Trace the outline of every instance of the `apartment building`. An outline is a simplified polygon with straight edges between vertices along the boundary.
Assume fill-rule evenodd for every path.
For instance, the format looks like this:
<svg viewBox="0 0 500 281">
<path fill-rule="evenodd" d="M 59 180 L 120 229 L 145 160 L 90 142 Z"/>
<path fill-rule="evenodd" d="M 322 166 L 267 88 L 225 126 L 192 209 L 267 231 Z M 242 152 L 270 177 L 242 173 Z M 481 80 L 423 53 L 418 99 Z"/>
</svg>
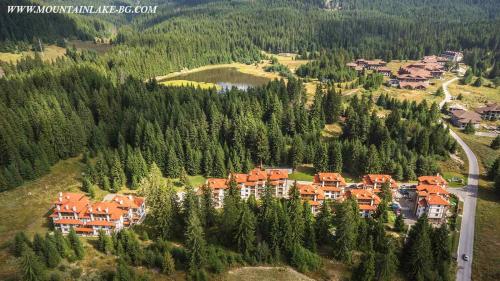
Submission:
<svg viewBox="0 0 500 281">
<path fill-rule="evenodd" d="M 446 213 L 449 207 L 449 196 L 450 194 L 447 190 L 448 185 L 447 181 L 439 175 L 433 176 L 423 176 L 418 178 L 419 182 L 417 189 L 415 212 L 418 218 L 424 214 L 428 216 L 430 222 L 437 223 L 441 223 L 446 217 Z"/>
<path fill-rule="evenodd" d="M 115 195 L 107 196 L 110 201 L 90 202 L 89 198 L 83 194 L 66 192 L 66 193 L 60 192 L 57 199 L 54 203 L 54 207 L 50 216 L 56 229 L 60 230 L 63 234 L 67 234 L 73 227 L 78 234 L 85 236 L 93 236 L 98 235 L 98 230 L 103 230 L 108 234 L 115 232 L 135 224 L 141 223 L 145 217 L 146 213 L 145 198 L 128 195 Z"/>
</svg>

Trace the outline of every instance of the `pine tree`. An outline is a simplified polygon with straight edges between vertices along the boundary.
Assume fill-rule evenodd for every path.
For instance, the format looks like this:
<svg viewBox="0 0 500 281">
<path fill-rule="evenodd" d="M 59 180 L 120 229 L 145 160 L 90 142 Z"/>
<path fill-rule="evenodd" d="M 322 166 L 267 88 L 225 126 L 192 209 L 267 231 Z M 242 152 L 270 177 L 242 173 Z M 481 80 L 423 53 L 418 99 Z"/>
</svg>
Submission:
<svg viewBox="0 0 500 281">
<path fill-rule="evenodd" d="M 51 268 L 55 268 L 60 262 L 61 261 L 61 257 L 57 249 L 57 247 L 53 237 L 52 237 L 47 233 L 44 240 L 44 249 L 43 249 L 45 260 L 47 267 Z"/>
<path fill-rule="evenodd" d="M 35 234 L 33 239 L 32 248 L 35 254 L 39 257 L 43 257 L 43 255 L 44 241 L 42 237 L 39 233 L 35 233 Z"/>
<path fill-rule="evenodd" d="M 126 182 L 126 178 L 121 161 L 117 153 L 114 153 L 113 162 L 111 168 L 110 179 L 112 191 L 115 192 L 119 191 L 124 186 Z"/>
<path fill-rule="evenodd" d="M 19 257 L 22 256 L 23 252 L 28 249 L 30 243 L 27 237 L 24 232 L 17 232 L 14 239 L 13 251 L 15 255 L 15 256 Z"/>
<path fill-rule="evenodd" d="M 97 246 L 98 250 L 106 254 L 110 254 L 112 251 L 113 250 L 113 246 L 111 238 L 103 231 L 105 230 L 99 230 L 98 233 L 98 237 Z"/>
<path fill-rule="evenodd" d="M 388 222 L 388 210 L 387 203 L 384 198 L 377 207 L 376 215 L 379 220 L 384 223 Z"/>
<path fill-rule="evenodd" d="M 433 230 L 432 241 L 433 257 L 434 257 L 436 272 L 440 276 L 440 280 L 446 281 L 450 280 L 450 275 L 449 277 L 451 262 L 451 243 L 447 226 L 444 222 L 439 228 Z"/>
<path fill-rule="evenodd" d="M 206 185 L 203 185 L 201 188 L 202 193 L 201 198 L 202 223 L 205 229 L 215 225 L 216 219 L 216 212 L 212 196 L 212 192 L 210 188 Z"/>
<path fill-rule="evenodd" d="M 357 274 L 355 276 L 356 280 L 363 281 L 369 281 L 376 280 L 375 277 L 375 253 L 373 249 L 373 246 L 372 241 L 369 241 L 368 246 L 368 248 L 366 252 L 363 256 L 360 264 L 357 270 Z"/>
<path fill-rule="evenodd" d="M 242 206 L 237 224 L 235 239 L 238 251 L 249 261 L 251 257 L 255 248 L 255 233 L 256 221 L 255 217 L 250 209 L 247 204 L 242 204 Z"/>
<path fill-rule="evenodd" d="M 433 259 L 431 247 L 430 234 L 430 225 L 429 227 L 427 216 L 423 215 L 418 219 L 416 224 L 411 228 L 403 251 L 403 255 L 408 258 L 404 259 L 405 265 L 405 269 L 409 279 L 417 281 L 422 280 L 429 280 L 432 273 L 432 263 Z"/>
<path fill-rule="evenodd" d="M 393 276 L 397 269 L 398 262 L 398 258 L 395 253 L 394 244 L 391 238 L 386 238 L 384 246 L 378 255 L 377 261 L 376 272 L 376 280 L 385 281 L 390 281 L 394 279 Z"/>
<path fill-rule="evenodd" d="M 316 172 L 319 172 L 328 171 L 328 152 L 325 144 L 319 143 L 316 148 L 314 159 L 314 167 Z"/>
<path fill-rule="evenodd" d="M 470 122 L 468 123 L 467 123 L 463 131 L 464 133 L 469 134 L 473 134 L 475 133 L 475 129 L 474 125 Z"/>
<path fill-rule="evenodd" d="M 67 240 L 63 235 L 61 231 L 57 230 L 54 233 L 54 238 L 56 247 L 61 257 L 68 257 L 71 255 L 70 252 L 70 247 Z"/>
<path fill-rule="evenodd" d="M 302 245 L 303 241 L 304 231 L 303 208 L 301 201 L 300 194 L 296 181 L 292 186 L 289 191 L 289 199 L 287 203 L 287 214 L 290 224 L 288 229 L 286 229 L 285 237 L 285 241 L 287 244 L 287 249 L 289 250 L 296 246 Z"/>
<path fill-rule="evenodd" d="M 43 266 L 40 262 L 38 257 L 29 249 L 23 252 L 21 260 L 22 280 L 25 281 L 35 281 L 44 280 L 45 273 Z"/>
<path fill-rule="evenodd" d="M 234 234 L 236 230 L 238 218 L 239 218 L 240 202 L 239 190 L 238 190 L 236 181 L 232 178 L 229 183 L 229 187 L 224 197 L 223 202 L 223 208 L 221 220 L 221 229 L 225 239 L 224 241 L 228 247 L 234 247 Z"/>
<path fill-rule="evenodd" d="M 161 270 L 162 268 L 162 273 L 169 275 L 173 274 L 175 271 L 175 262 L 170 252 L 166 251 L 165 252 L 163 255 L 162 265 Z"/>
<path fill-rule="evenodd" d="M 189 219 L 187 228 L 185 236 L 186 240 L 185 244 L 186 248 L 188 264 L 188 269 L 191 273 L 196 271 L 204 267 L 206 256 L 206 244 L 203 229 L 196 213 L 197 212 L 192 212 Z"/>
<path fill-rule="evenodd" d="M 114 280 L 119 281 L 133 281 L 134 279 L 133 272 L 132 270 L 127 264 L 123 258 L 119 258 L 118 261 L 117 265 L 116 274 Z"/>
<path fill-rule="evenodd" d="M 351 262 L 352 251 L 354 247 L 354 243 L 356 239 L 355 231 L 357 227 L 353 217 L 358 215 L 354 213 L 349 200 L 347 200 L 336 206 L 336 211 L 334 219 L 336 227 L 335 237 L 334 242 L 334 247 L 335 251 L 334 254 L 336 258 L 345 262 Z"/>
<path fill-rule="evenodd" d="M 500 135 L 497 135 L 492 141 L 490 145 L 491 148 L 496 150 L 500 148 Z"/>
<path fill-rule="evenodd" d="M 333 219 L 332 214 L 330 207 L 330 201 L 325 200 L 322 205 L 318 214 L 316 218 L 315 225 L 316 236 L 318 240 L 322 243 L 329 244 L 332 239 L 332 235 L 330 230 L 332 226 Z"/>
<path fill-rule="evenodd" d="M 75 228 L 71 228 L 69 234 L 68 233 L 68 238 L 70 245 L 74 252 L 77 259 L 83 259 L 85 252 L 82 243 L 76 233 L 74 229 Z"/>
<path fill-rule="evenodd" d="M 375 146 L 371 145 L 369 151 L 367 155 L 367 159 L 366 163 L 365 170 L 364 170 L 366 174 L 376 174 L 380 172 L 381 170 L 381 164 L 378 152 Z"/>
<path fill-rule="evenodd" d="M 173 178 L 177 178 L 180 174 L 180 165 L 179 160 L 174 150 L 173 146 L 171 146 L 168 151 L 167 157 L 167 161 L 165 165 L 165 175 L 168 177 Z"/>
<path fill-rule="evenodd" d="M 340 142 L 334 142 L 330 147 L 329 151 L 329 155 L 328 159 L 330 163 L 330 166 L 329 170 L 335 172 L 341 173 L 343 168 L 342 146 Z"/>
<path fill-rule="evenodd" d="M 313 252 L 316 252 L 316 238 L 315 227 L 314 218 L 312 213 L 311 206 L 307 203 L 309 202 L 304 202 L 303 206 L 304 234 L 304 247 L 308 249 Z"/>
<path fill-rule="evenodd" d="M 400 213 L 396 218 L 394 225 L 394 230 L 397 232 L 401 232 L 405 231 L 406 225 L 405 227 L 404 219 L 402 213 Z"/>
<path fill-rule="evenodd" d="M 92 188 L 92 184 L 89 178 L 88 177 L 84 177 L 83 180 L 82 184 L 82 188 L 81 188 L 83 192 L 89 193 L 91 188 Z"/>
<path fill-rule="evenodd" d="M 222 178 L 227 176 L 227 173 L 225 163 L 225 158 L 223 149 L 219 146 L 218 147 L 215 152 L 213 171 L 213 176 Z"/>
<path fill-rule="evenodd" d="M 169 238 L 172 232 L 172 225 L 173 207 L 172 200 L 173 193 L 172 188 L 164 179 L 158 166 L 154 162 L 151 166 L 149 175 L 142 180 L 140 192 L 146 197 L 146 204 L 148 205 L 149 211 L 148 216 L 151 220 L 153 228 L 158 235 L 164 239 Z"/>
</svg>

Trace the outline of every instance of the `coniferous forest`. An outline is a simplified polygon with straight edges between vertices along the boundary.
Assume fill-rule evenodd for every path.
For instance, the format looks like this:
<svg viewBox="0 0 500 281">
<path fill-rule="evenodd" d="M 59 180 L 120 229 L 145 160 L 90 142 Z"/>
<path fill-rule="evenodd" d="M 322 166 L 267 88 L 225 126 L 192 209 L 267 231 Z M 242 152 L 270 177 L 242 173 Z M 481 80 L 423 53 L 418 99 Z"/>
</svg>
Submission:
<svg viewBox="0 0 500 281">
<path fill-rule="evenodd" d="M 357 58 L 379 58 L 387 61 L 415 59 L 449 50 L 463 50 L 465 63 L 471 67 L 466 77 L 481 76 L 500 82 L 500 6 L 496 0 L 384 0 L 380 1 L 360 0 L 277 0 L 231 1 L 204 0 L 140 1 L 145 5 L 159 5 L 158 13 L 146 15 L 10 15 L 3 8 L 14 1 L 0 0 L 0 51 L 18 52 L 36 48 L 36 43 L 66 46 L 66 54 L 52 61 L 44 61 L 39 54 L 21 59 L 15 63 L 0 62 L 0 185 L 0 194 L 47 174 L 58 161 L 81 155 L 84 168 L 81 174 L 82 190 L 94 197 L 97 188 L 114 193 L 127 186 L 148 199 L 148 217 L 142 225 L 108 236 L 101 232 L 92 245 L 101 254 L 113 257 L 113 267 L 84 280 L 151 280 L 144 268 L 169 277 L 184 271 L 188 280 L 207 280 L 234 267 L 261 265 L 288 265 L 304 273 L 326 274 L 321 270 L 326 259 L 339 261 L 351 271 L 350 280 L 368 281 L 377 280 L 445 281 L 451 279 L 451 233 L 457 227 L 452 222 L 435 229 L 423 215 L 408 233 L 402 214 L 389 224 L 386 198 L 372 219 L 361 219 L 356 201 L 350 198 L 340 203 L 326 200 L 315 217 L 307 202 L 302 202 L 298 188 L 293 186 L 287 200 L 274 198 L 269 187 L 259 202 L 253 197 L 242 201 L 235 182 L 230 182 L 221 209 L 215 209 L 211 191 L 205 185 L 197 191 L 188 185 L 181 201 L 170 178 L 184 180 L 187 176 L 226 177 L 231 172 L 247 172 L 256 166 L 297 167 L 310 163 L 315 171 L 341 172 L 356 178 L 365 174 L 390 174 L 397 181 L 415 181 L 417 176 L 440 173 L 438 162 L 446 160 L 458 150 L 458 145 L 440 121 L 441 112 L 437 103 L 402 101 L 383 94 L 375 97 L 371 92 L 382 85 L 383 77 L 378 74 L 359 74 L 344 65 Z M 246 91 L 161 86 L 153 77 L 205 65 L 235 62 L 252 64 L 268 58 L 262 51 L 273 53 L 289 52 L 311 61 L 296 68 L 296 77 L 277 64 L 268 71 L 283 71 L 287 77 Z M 22 280 L 62 280 L 55 272 L 66 264 L 84 260 L 90 254 L 87 243 L 72 230 L 66 237 L 56 230 L 53 234 L 28 236 L 22 232 L 17 234 L 10 245 L 12 255 L 18 258 Z M 78 49 L 65 43 L 75 39 L 100 41 L 109 38 L 110 50 L 104 53 Z M 332 83 L 354 81 L 365 88 L 366 94 L 345 96 Z M 322 82 L 309 104 L 303 80 L 316 79 Z M 332 137 L 323 136 L 325 125 L 339 124 L 342 132 Z M 500 163 L 497 159 L 488 174 L 498 188 Z M 102 0 L 82 1 L 73 4 L 108 4 Z M 37 4 L 62 4 L 63 0 L 41 0 Z M 71 272 L 72 279 L 82 278 L 82 272 Z M 384 195 L 390 187 L 382 186 Z"/>
</svg>

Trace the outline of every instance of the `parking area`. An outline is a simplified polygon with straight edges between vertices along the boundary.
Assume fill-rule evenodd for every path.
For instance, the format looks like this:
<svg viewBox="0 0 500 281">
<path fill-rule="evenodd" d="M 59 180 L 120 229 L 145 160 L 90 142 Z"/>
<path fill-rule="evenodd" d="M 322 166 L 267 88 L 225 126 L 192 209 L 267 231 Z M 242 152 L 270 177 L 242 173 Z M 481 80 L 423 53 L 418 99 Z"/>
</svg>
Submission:
<svg viewBox="0 0 500 281">
<path fill-rule="evenodd" d="M 415 214 L 415 201 L 416 193 L 414 189 L 400 189 L 395 197 L 396 202 L 398 202 L 400 206 L 400 209 L 403 215 L 404 219 L 406 225 L 412 225 L 416 223 L 417 218 Z"/>
</svg>

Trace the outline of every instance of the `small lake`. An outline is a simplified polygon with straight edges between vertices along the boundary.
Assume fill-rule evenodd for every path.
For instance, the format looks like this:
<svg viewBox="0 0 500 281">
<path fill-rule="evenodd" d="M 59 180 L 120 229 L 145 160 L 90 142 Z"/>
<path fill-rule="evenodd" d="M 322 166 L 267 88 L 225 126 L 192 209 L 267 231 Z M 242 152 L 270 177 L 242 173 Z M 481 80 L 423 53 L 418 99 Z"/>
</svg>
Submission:
<svg viewBox="0 0 500 281">
<path fill-rule="evenodd" d="M 222 87 L 222 89 L 231 89 L 233 86 L 241 90 L 245 90 L 251 87 L 261 86 L 268 83 L 270 79 L 249 74 L 238 71 L 235 67 L 222 67 L 220 68 L 216 68 L 204 70 L 199 71 L 190 73 L 182 74 L 176 76 L 170 77 L 160 81 L 185 80 L 199 82 L 204 82 L 213 83 L 218 85 Z"/>
</svg>

